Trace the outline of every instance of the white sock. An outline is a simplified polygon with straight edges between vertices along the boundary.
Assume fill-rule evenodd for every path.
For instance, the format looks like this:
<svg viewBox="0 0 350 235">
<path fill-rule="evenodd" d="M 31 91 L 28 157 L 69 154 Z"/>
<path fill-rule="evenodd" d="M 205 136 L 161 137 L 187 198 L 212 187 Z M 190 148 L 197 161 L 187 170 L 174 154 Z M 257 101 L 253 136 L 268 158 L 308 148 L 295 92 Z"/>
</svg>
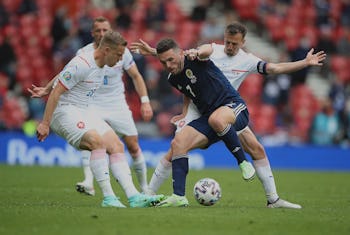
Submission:
<svg viewBox="0 0 350 235">
<path fill-rule="evenodd" d="M 96 150 L 91 151 L 90 164 L 91 169 L 94 176 L 98 184 L 102 191 L 104 197 L 109 196 L 115 196 L 110 181 L 108 163 L 106 157 L 106 150 L 104 149 L 98 149 Z"/>
<path fill-rule="evenodd" d="M 148 188 L 147 181 L 147 169 L 145 160 L 141 150 L 140 149 L 136 155 L 132 155 L 133 161 L 133 168 L 135 172 L 140 186 L 142 190 L 143 191 L 144 191 Z"/>
<path fill-rule="evenodd" d="M 110 162 L 110 166 L 112 173 L 115 178 L 119 183 L 125 192 L 126 196 L 129 198 L 139 193 L 135 187 L 133 183 L 131 173 L 126 157 L 124 153 L 116 153 L 109 156 Z"/>
<path fill-rule="evenodd" d="M 255 160 L 253 162 L 254 166 L 256 170 L 256 173 L 258 177 L 262 183 L 265 191 L 266 197 L 269 202 L 273 202 L 277 200 L 279 197 L 277 193 L 276 187 L 273 175 L 270 166 L 270 164 L 267 158 L 263 158 L 265 159 Z"/>
<path fill-rule="evenodd" d="M 83 181 L 87 184 L 91 186 L 93 186 L 93 175 L 90 166 L 90 158 L 91 152 L 86 150 L 82 150 L 81 152 L 82 160 L 82 164 L 84 175 L 84 179 Z"/>
<path fill-rule="evenodd" d="M 172 163 L 167 160 L 164 158 L 162 158 L 157 165 L 157 166 L 152 176 L 151 180 L 149 184 L 149 190 L 150 190 L 154 193 L 156 193 L 165 180 L 168 179 L 171 173 L 172 169 Z"/>
</svg>

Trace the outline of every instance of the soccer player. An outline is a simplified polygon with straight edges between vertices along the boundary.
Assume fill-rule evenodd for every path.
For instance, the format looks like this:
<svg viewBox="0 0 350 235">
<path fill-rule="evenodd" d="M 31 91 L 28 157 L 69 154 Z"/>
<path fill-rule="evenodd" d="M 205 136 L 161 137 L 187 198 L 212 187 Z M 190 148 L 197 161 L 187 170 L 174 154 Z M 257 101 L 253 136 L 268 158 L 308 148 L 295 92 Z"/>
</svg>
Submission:
<svg viewBox="0 0 350 235">
<path fill-rule="evenodd" d="M 89 108 L 91 102 L 95 97 L 95 92 L 103 86 L 106 75 L 110 72 L 108 66 L 113 66 L 122 59 L 127 43 L 119 33 L 111 31 L 107 31 L 96 49 L 76 56 L 66 65 L 59 75 L 57 82 L 49 96 L 45 110 L 43 119 L 39 124 L 37 128 L 37 137 L 39 141 L 44 141 L 49 134 L 50 127 L 57 134 L 64 138 L 70 144 L 78 149 L 91 150 L 90 165 L 93 174 L 104 196 L 102 203 L 102 207 L 116 207 L 123 208 L 125 207 L 114 194 L 110 182 L 108 162 L 106 158 L 106 153 L 109 153 L 109 165 L 113 175 L 122 186 L 127 196 L 130 207 L 148 207 L 162 199 L 162 194 L 152 197 L 139 193 L 133 184 L 129 166 L 125 156 L 123 144 L 110 126 L 93 110 Z"/>
<path fill-rule="evenodd" d="M 173 194 L 157 205 L 159 207 L 171 207 L 188 206 L 188 201 L 185 195 L 185 186 L 188 169 L 188 143 L 194 142 L 200 139 L 206 144 L 200 147 L 205 147 L 220 140 L 224 142 L 227 148 L 236 159 L 242 171 L 242 175 L 244 179 L 250 181 L 255 175 L 255 170 L 251 163 L 247 161 L 236 132 L 242 130 L 248 125 L 249 119 L 249 115 L 245 103 L 236 90 L 232 87 L 227 79 L 211 60 L 199 57 L 196 50 L 184 51 L 180 49 L 175 41 L 171 39 L 163 39 L 157 45 L 157 55 L 165 70 L 170 73 L 168 79 L 169 83 L 184 95 L 185 104 L 188 104 L 191 99 L 201 115 L 199 118 L 192 121 L 179 132 L 175 136 L 171 143 L 170 151 L 172 156 Z"/>
<path fill-rule="evenodd" d="M 138 142 L 138 133 L 130 110 L 126 101 L 124 92 L 125 88 L 122 79 L 124 69 L 132 79 L 136 90 L 141 100 L 141 113 L 144 120 L 147 121 L 151 120 L 153 113 L 149 100 L 146 87 L 142 76 L 139 72 L 137 67 L 129 50 L 125 47 L 125 51 L 120 61 L 111 67 L 105 76 L 103 86 L 95 92 L 95 98 L 90 103 L 90 108 L 94 109 L 112 128 L 124 141 L 133 160 L 133 167 L 142 191 L 147 190 L 147 170 L 145 160 L 141 149 Z M 110 21 L 103 17 L 97 17 L 94 20 L 91 32 L 94 41 L 77 51 L 77 55 L 83 53 L 92 51 L 97 48 L 104 34 L 111 29 Z M 76 184 L 77 191 L 90 195 L 95 195 L 95 191 L 93 185 L 93 176 L 89 164 L 90 152 L 86 150 L 81 151 L 84 176 L 84 180 Z M 49 93 L 52 88 L 52 84 L 56 78 L 55 78 L 45 87 L 38 87 L 34 86 L 29 91 L 33 97 L 41 97 Z"/>
<path fill-rule="evenodd" d="M 203 45 L 199 47 L 203 54 L 207 54 L 226 76 L 234 88 L 238 89 L 240 85 L 249 73 L 275 74 L 288 73 L 299 70 L 308 66 L 321 66 L 326 56 L 323 51 L 313 54 L 313 49 L 309 52 L 304 60 L 294 62 L 276 63 L 267 63 L 252 54 L 244 52 L 242 48 L 245 42 L 245 37 L 247 30 L 245 26 L 237 22 L 234 22 L 226 27 L 224 38 L 224 45 L 212 43 Z M 257 175 L 263 186 L 267 200 L 267 204 L 269 208 L 294 208 L 298 209 L 302 207 L 279 198 L 276 188 L 274 179 L 268 159 L 264 149 L 248 126 L 242 132 L 238 133 L 239 138 L 245 152 L 249 153 L 253 160 Z M 150 193 L 156 192 L 165 179 L 167 179 L 171 170 L 171 155 L 169 151 L 166 156 L 159 162 L 152 177 L 149 185 Z M 177 125 L 177 133 L 187 123 L 200 115 L 194 106 L 190 104 L 186 115 L 175 116 L 171 121 Z M 132 43 L 131 49 L 145 55 L 152 55 L 156 56 L 156 52 L 155 48 L 151 48 L 146 42 L 140 40 L 140 42 Z M 199 143 L 193 143 L 189 148 L 195 148 Z"/>
</svg>

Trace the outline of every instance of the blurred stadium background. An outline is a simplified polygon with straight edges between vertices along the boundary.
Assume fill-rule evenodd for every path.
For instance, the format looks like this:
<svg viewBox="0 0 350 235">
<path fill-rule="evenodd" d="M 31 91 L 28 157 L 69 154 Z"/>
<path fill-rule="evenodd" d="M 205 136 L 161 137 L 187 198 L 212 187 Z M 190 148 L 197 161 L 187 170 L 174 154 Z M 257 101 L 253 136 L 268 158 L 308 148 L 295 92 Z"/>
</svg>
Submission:
<svg viewBox="0 0 350 235">
<path fill-rule="evenodd" d="M 102 15 L 109 19 L 115 28 L 130 42 L 143 38 L 153 46 L 159 39 L 167 36 L 175 38 L 183 48 L 194 47 L 202 43 L 215 42 L 222 43 L 225 25 L 235 20 L 243 22 L 248 28 L 246 49 L 263 59 L 272 62 L 292 61 L 304 58 L 309 49 L 324 50 L 328 55 L 327 60 L 322 67 L 305 69 L 296 73 L 273 76 L 250 75 L 242 85 L 239 91 L 248 103 L 251 121 L 250 125 L 263 144 L 270 146 L 301 145 L 306 146 L 324 146 L 343 150 L 343 155 L 349 157 L 350 131 L 350 0 L 166 0 L 0 0 L 0 133 L 3 151 L 6 147 L 6 138 L 16 138 L 20 135 L 33 135 L 37 121 L 41 120 L 46 100 L 31 99 L 26 89 L 32 84 L 43 86 L 60 71 L 63 67 L 75 54 L 77 49 L 92 41 L 90 31 L 93 18 Z M 141 137 L 146 141 L 155 137 L 168 139 L 174 134 L 174 128 L 169 122 L 170 117 L 181 112 L 181 96 L 169 86 L 164 78 L 165 74 L 155 58 L 134 54 L 134 58 L 146 82 L 155 114 L 151 123 L 143 123 L 140 113 L 140 102 L 130 79 L 125 77 L 126 95 Z"/>
</svg>

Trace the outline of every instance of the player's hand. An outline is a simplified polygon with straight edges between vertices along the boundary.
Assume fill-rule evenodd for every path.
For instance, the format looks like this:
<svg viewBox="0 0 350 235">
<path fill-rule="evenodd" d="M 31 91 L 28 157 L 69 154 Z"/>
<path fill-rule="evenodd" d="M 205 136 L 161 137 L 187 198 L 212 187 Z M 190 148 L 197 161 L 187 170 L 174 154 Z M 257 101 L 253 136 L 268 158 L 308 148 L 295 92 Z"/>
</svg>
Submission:
<svg viewBox="0 0 350 235">
<path fill-rule="evenodd" d="M 148 122 L 149 121 L 152 119 L 153 115 L 153 111 L 151 106 L 149 102 L 145 102 L 147 103 L 142 103 L 141 106 L 141 113 L 143 120 Z"/>
<path fill-rule="evenodd" d="M 37 139 L 41 142 L 42 142 L 46 139 L 49 134 L 49 125 L 43 122 L 41 122 L 37 127 Z"/>
<path fill-rule="evenodd" d="M 147 43 L 141 39 L 140 38 L 138 42 L 132 42 L 130 46 L 130 49 L 132 52 L 144 55 L 154 55 L 154 53 L 155 49 L 153 48 Z"/>
<path fill-rule="evenodd" d="M 177 115 L 171 118 L 170 121 L 171 123 L 176 125 L 177 122 L 185 118 L 186 115 L 184 114 L 179 114 L 181 115 Z"/>
<path fill-rule="evenodd" d="M 314 49 L 312 48 L 307 54 L 306 58 L 305 58 L 308 65 L 315 66 L 321 66 L 324 64 L 320 62 L 324 61 L 326 59 L 326 55 L 324 51 L 320 51 L 314 54 L 313 55 Z"/>
<path fill-rule="evenodd" d="M 184 54 L 189 60 L 195 60 L 198 56 L 198 50 L 196 49 L 188 49 L 190 50 L 186 50 L 185 49 Z"/>
<path fill-rule="evenodd" d="M 31 94 L 31 98 L 40 98 L 44 96 L 49 94 L 49 93 L 45 87 L 38 87 L 33 84 L 32 83 L 32 87 L 31 88 L 27 88 L 27 91 Z"/>
</svg>

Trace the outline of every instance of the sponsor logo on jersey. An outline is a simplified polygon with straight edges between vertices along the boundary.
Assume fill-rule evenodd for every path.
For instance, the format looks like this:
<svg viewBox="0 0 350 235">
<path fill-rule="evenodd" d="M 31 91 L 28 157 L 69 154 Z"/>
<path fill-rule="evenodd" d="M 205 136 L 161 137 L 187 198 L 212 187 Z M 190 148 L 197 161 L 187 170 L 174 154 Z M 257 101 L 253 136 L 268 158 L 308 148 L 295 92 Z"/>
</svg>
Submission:
<svg viewBox="0 0 350 235">
<path fill-rule="evenodd" d="M 186 75 L 190 80 L 192 84 L 196 83 L 197 78 L 195 77 L 193 73 L 190 69 L 186 69 L 185 73 Z"/>
<path fill-rule="evenodd" d="M 80 120 L 77 124 L 77 127 L 80 129 L 84 129 L 85 127 L 85 123 L 81 121 Z"/>
<path fill-rule="evenodd" d="M 67 72 L 64 72 L 62 76 L 65 81 L 69 81 L 70 80 L 72 76 L 70 72 L 69 71 L 65 71 Z"/>
</svg>

